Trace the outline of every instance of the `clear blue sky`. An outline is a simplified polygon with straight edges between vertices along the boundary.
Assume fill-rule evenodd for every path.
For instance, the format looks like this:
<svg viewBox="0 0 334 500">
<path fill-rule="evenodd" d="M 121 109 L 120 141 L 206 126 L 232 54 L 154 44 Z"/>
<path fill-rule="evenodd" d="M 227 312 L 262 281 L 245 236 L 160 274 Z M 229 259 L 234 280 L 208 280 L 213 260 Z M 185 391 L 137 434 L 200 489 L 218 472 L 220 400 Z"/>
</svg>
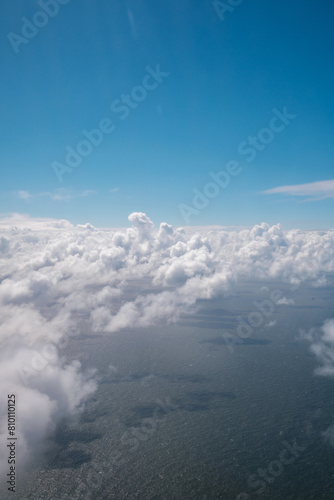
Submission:
<svg viewBox="0 0 334 500">
<path fill-rule="evenodd" d="M 282 223 L 284 227 L 326 228 L 334 226 L 333 190 L 326 196 L 314 189 L 311 197 L 288 192 L 265 194 L 260 192 L 280 187 L 309 184 L 334 179 L 334 112 L 333 29 L 334 5 L 332 1 L 306 2 L 302 0 L 244 0 L 220 19 L 212 1 L 100 0 L 72 0 L 52 8 L 59 11 L 53 16 L 35 14 L 42 9 L 39 2 L 3 0 L 0 7 L 1 81 L 1 193 L 0 213 L 20 212 L 40 217 L 66 218 L 75 224 L 89 222 L 98 226 L 128 226 L 127 217 L 133 211 L 145 211 L 154 222 L 166 221 L 175 225 L 185 225 L 179 204 L 192 205 L 194 187 L 202 190 L 210 179 L 209 172 L 224 170 L 228 161 L 236 160 L 243 170 L 205 206 L 190 217 L 189 224 L 249 225 L 263 222 Z M 114 131 L 103 134 L 103 143 L 91 147 L 91 151 L 74 170 L 64 173 L 60 182 L 51 166 L 55 161 L 65 164 L 66 145 L 75 148 L 84 138 L 82 131 L 96 128 L 103 118 L 111 119 Z M 282 111 L 285 107 L 295 118 L 279 132 L 249 161 L 250 155 L 238 153 L 239 145 L 269 125 L 275 109 Z M 151 90 L 136 89 L 137 103 L 132 99 L 126 111 L 115 111 L 123 95 L 142 85 L 148 66 L 153 70 L 158 66 L 165 75 L 156 87 L 152 76 L 145 79 Z M 42 25 L 32 36 L 22 17 Z"/>
</svg>

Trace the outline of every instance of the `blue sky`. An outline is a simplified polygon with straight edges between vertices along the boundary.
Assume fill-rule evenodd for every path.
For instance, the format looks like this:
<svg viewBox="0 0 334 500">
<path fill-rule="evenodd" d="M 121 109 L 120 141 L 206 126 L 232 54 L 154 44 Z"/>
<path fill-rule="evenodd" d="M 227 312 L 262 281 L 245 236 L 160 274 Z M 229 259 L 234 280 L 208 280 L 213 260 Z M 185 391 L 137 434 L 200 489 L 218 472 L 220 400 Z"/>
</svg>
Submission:
<svg viewBox="0 0 334 500">
<path fill-rule="evenodd" d="M 166 221 L 174 225 L 252 225 L 264 221 L 270 224 L 281 222 L 284 228 L 333 228 L 334 189 L 332 184 L 313 184 L 333 180 L 334 134 L 333 5 L 331 1 L 307 2 L 301 0 L 272 2 L 262 0 L 244 1 L 219 16 L 212 1 L 114 1 L 62 0 L 63 5 L 51 3 L 45 10 L 54 9 L 54 16 L 40 14 L 43 2 L 3 0 L 0 7 L 1 65 L 4 69 L 1 81 L 1 163 L 0 214 L 25 213 L 33 217 L 65 218 L 76 224 L 88 222 L 98 226 L 125 227 L 130 212 L 143 211 L 156 223 Z M 240 172 L 201 209 L 195 208 L 186 222 L 179 205 L 193 208 L 194 188 L 201 192 L 211 179 L 209 173 L 223 171 L 231 160 L 238 161 Z M 93 146 L 77 167 L 57 178 L 52 166 L 56 161 L 65 165 L 66 147 L 76 148 L 85 138 L 82 131 L 95 129 L 107 118 L 110 133 L 102 133 L 102 143 Z M 284 109 L 295 117 L 278 132 L 268 133 L 274 109 L 282 113 Z M 240 153 L 240 145 L 259 135 L 268 143 L 261 142 L 255 158 Z M 138 96 L 130 99 L 127 113 L 118 111 L 122 95 Z M 165 75 L 155 80 L 151 73 L 158 68 Z M 26 20 L 46 26 L 25 28 Z M 143 91 L 143 81 L 151 88 Z"/>
</svg>

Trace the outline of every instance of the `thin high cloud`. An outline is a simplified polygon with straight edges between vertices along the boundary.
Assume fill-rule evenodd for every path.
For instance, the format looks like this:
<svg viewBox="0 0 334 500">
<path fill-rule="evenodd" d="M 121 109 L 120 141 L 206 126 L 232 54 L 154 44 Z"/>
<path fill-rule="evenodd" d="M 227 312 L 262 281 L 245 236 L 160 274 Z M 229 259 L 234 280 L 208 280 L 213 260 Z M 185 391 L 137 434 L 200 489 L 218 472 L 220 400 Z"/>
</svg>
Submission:
<svg viewBox="0 0 334 500">
<path fill-rule="evenodd" d="M 91 195 L 98 194 L 93 190 L 86 190 L 78 192 L 74 192 L 69 189 L 63 188 L 58 188 L 51 192 L 47 192 L 31 193 L 26 190 L 22 190 L 14 191 L 13 194 L 18 198 L 27 201 L 31 201 L 35 199 L 42 198 L 47 198 L 53 201 L 67 201 L 74 198 L 86 197 Z"/>
<path fill-rule="evenodd" d="M 334 180 L 326 180 L 324 181 L 319 181 L 311 183 L 302 184 L 296 185 L 290 185 L 282 186 L 263 191 L 262 194 L 283 194 L 289 196 L 302 196 L 307 197 L 308 201 L 315 201 L 324 199 L 329 198 L 334 198 Z"/>
</svg>

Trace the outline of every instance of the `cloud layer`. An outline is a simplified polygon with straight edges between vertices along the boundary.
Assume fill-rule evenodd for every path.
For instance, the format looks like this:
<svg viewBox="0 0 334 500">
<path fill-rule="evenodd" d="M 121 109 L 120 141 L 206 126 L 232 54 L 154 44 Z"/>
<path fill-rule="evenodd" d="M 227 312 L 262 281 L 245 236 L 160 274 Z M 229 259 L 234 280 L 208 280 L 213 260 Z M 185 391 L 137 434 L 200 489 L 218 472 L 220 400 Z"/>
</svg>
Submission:
<svg viewBox="0 0 334 500">
<path fill-rule="evenodd" d="M 189 234 L 183 229 L 173 229 L 168 223 L 161 223 L 157 229 L 146 214 L 138 212 L 128 216 L 132 227 L 122 230 L 100 230 L 88 224 L 75 227 L 67 221 L 32 219 L 25 216 L 15 215 L 0 224 L 1 281 L 0 286 L 1 319 L 0 324 L 0 366 L 1 394 L 14 393 L 20 396 L 21 461 L 35 450 L 42 449 L 45 438 L 62 416 L 75 413 L 97 386 L 95 371 L 83 372 L 79 361 L 66 361 L 63 348 L 69 337 L 83 332 L 111 334 L 124 328 L 145 327 L 161 321 L 177 321 L 181 314 L 190 311 L 199 299 L 208 299 L 223 295 L 241 276 L 262 280 L 278 278 L 296 285 L 307 279 L 324 284 L 329 273 L 334 272 L 334 231 L 314 232 L 296 230 L 285 232 L 277 225 L 271 227 L 264 223 L 249 230 L 231 231 L 220 230 Z M 6 426 L 6 410 L 0 416 L 2 433 Z M 6 466 L 5 458 L 0 465 L 1 472 Z"/>
</svg>

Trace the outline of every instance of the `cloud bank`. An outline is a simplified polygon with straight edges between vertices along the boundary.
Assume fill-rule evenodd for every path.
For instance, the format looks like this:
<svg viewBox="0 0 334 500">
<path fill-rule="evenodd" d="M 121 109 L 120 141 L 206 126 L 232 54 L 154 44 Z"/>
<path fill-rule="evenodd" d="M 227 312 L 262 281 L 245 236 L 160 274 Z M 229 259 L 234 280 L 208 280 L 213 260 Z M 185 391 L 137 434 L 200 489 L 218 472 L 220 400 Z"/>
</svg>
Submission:
<svg viewBox="0 0 334 500">
<path fill-rule="evenodd" d="M 63 349 L 69 337 L 86 332 L 109 334 L 127 328 L 145 327 L 163 321 L 176 321 L 183 313 L 191 311 L 199 299 L 208 299 L 224 295 L 241 276 L 259 280 L 282 279 L 296 286 L 306 280 L 325 282 L 328 274 L 334 272 L 334 231 L 282 231 L 279 225 L 270 226 L 264 223 L 251 229 L 236 231 L 215 230 L 187 235 L 182 228 L 175 229 L 164 221 L 157 229 L 146 214 L 137 211 L 128 217 L 132 227 L 122 230 L 98 229 L 89 224 L 74 226 L 67 221 L 35 219 L 16 214 L 0 222 L 0 267 L 1 271 L 0 294 L 1 315 L 0 326 L 0 378 L 1 394 L 17 393 L 20 403 L 20 464 L 36 450 L 43 450 L 45 439 L 62 416 L 74 414 L 98 387 L 95 370 L 85 372 L 78 361 L 67 361 Z M 2 433 L 6 428 L 6 407 L 0 415 L 0 428 Z M 0 472 L 6 471 L 6 456 L 0 463 Z"/>
</svg>

